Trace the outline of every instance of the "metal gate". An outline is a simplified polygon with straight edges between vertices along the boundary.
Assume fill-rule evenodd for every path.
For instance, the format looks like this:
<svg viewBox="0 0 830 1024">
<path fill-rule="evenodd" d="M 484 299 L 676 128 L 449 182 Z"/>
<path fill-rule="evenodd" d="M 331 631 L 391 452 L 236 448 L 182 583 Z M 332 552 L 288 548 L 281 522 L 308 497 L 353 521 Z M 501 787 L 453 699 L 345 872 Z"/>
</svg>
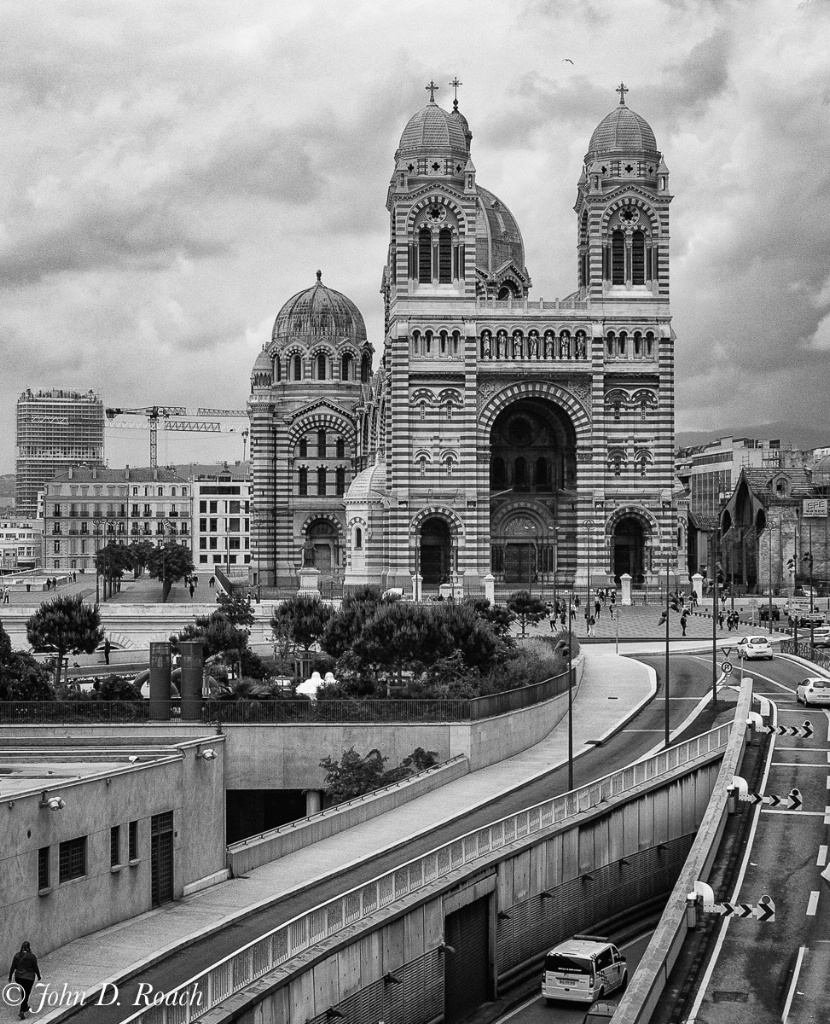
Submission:
<svg viewBox="0 0 830 1024">
<path fill-rule="evenodd" d="M 488 897 L 484 897 L 467 904 L 445 918 L 445 942 L 456 951 L 445 953 L 444 1024 L 454 1024 L 468 1016 L 490 997 L 488 937 Z"/>
<path fill-rule="evenodd" d="M 173 850 L 173 811 L 151 816 L 151 899 L 153 907 L 174 899 Z"/>
</svg>

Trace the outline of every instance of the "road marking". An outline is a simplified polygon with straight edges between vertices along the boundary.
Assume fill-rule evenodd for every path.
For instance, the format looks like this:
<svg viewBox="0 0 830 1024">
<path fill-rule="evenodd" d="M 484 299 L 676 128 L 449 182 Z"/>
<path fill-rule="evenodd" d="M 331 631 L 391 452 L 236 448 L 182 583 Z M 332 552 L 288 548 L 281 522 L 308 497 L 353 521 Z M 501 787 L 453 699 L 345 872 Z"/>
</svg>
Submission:
<svg viewBox="0 0 830 1024">
<path fill-rule="evenodd" d="M 803 946 L 799 949 L 791 983 L 788 993 L 782 1017 L 782 1024 L 787 1024 L 788 1016 L 796 990 L 799 975 L 804 955 L 808 948 Z"/>
<path fill-rule="evenodd" d="M 819 846 L 819 850 L 817 859 L 816 866 L 823 867 L 827 864 L 828 846 L 823 844 Z"/>
<path fill-rule="evenodd" d="M 830 776 L 829 774 L 826 780 L 826 788 L 829 789 L 830 789 Z"/>
<path fill-rule="evenodd" d="M 826 769 L 827 766 L 823 763 L 797 762 L 773 762 L 773 767 L 794 767 L 798 768 L 809 767 L 814 767 Z"/>
<path fill-rule="evenodd" d="M 824 816 L 825 820 L 830 812 L 830 806 L 824 812 L 820 811 L 814 811 L 778 809 L 767 807 L 762 807 L 762 813 L 766 813 L 776 815 L 797 814 L 799 816 Z M 824 822 L 830 824 L 826 819 Z"/>
<path fill-rule="evenodd" d="M 830 825 L 830 806 L 825 806 L 824 823 L 826 825 Z"/>
<path fill-rule="evenodd" d="M 808 916 L 814 916 L 816 915 L 820 892 L 818 891 L 811 891 L 808 903 L 806 914 Z"/>
</svg>

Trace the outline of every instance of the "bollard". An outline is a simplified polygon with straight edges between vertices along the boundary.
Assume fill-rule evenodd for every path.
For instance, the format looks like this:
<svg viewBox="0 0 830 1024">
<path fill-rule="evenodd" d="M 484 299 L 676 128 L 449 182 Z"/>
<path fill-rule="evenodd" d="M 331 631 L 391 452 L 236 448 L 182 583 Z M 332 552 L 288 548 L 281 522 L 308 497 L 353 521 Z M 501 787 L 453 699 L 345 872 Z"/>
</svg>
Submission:
<svg viewBox="0 0 830 1024">
<path fill-rule="evenodd" d="M 160 721 L 169 720 L 171 716 L 170 698 L 171 688 L 171 655 L 169 642 L 150 642 L 150 675 L 149 682 L 150 700 L 149 715 L 150 719 Z"/>
<path fill-rule="evenodd" d="M 201 717 L 201 710 L 202 688 L 204 669 L 203 641 L 180 641 L 181 659 L 180 693 L 181 699 L 181 720 L 186 721 L 199 721 Z"/>
</svg>

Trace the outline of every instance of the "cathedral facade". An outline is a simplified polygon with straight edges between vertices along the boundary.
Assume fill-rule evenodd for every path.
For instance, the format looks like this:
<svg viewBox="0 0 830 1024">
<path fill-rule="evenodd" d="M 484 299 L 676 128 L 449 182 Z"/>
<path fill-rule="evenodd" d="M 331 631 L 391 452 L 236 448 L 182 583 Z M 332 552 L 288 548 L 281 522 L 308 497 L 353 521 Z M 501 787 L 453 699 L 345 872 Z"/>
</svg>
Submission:
<svg viewBox="0 0 830 1024">
<path fill-rule="evenodd" d="M 471 130 L 456 101 L 448 112 L 431 99 L 404 127 L 387 195 L 391 234 L 382 279 L 385 331 L 379 368 L 358 307 L 321 280 L 286 301 L 253 368 L 249 404 L 254 507 L 252 565 L 262 585 L 297 586 L 299 569 L 312 564 L 324 577 L 351 585 L 374 583 L 411 592 L 419 577 L 425 589 L 447 582 L 476 593 L 488 575 L 507 587 L 602 586 L 626 573 L 648 586 L 667 565 L 685 574 L 685 547 L 673 505 L 674 345 L 669 303 L 669 174 L 649 124 L 627 105 L 622 85 L 619 103 L 596 127 L 578 175 L 575 217 L 577 290 L 561 301 L 532 300 L 521 231 L 507 205 L 476 181 Z"/>
</svg>

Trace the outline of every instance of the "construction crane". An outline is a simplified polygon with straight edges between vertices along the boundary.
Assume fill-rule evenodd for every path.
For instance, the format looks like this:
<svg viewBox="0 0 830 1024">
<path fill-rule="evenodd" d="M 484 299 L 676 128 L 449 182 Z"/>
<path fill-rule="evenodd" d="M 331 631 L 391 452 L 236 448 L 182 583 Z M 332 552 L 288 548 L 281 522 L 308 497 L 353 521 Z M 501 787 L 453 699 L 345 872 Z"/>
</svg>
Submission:
<svg viewBox="0 0 830 1024">
<path fill-rule="evenodd" d="M 105 412 L 109 421 L 120 415 L 133 415 L 145 417 L 149 422 L 150 444 L 150 467 L 157 467 L 157 435 L 159 419 L 163 421 L 165 430 L 218 433 L 222 430 L 220 422 L 200 417 L 249 418 L 246 410 L 231 410 L 206 408 L 190 409 L 178 406 L 155 406 L 135 408 L 107 408 Z M 243 431 L 243 449 L 248 435 L 248 431 Z M 192 417 L 179 420 L 174 417 Z"/>
</svg>

